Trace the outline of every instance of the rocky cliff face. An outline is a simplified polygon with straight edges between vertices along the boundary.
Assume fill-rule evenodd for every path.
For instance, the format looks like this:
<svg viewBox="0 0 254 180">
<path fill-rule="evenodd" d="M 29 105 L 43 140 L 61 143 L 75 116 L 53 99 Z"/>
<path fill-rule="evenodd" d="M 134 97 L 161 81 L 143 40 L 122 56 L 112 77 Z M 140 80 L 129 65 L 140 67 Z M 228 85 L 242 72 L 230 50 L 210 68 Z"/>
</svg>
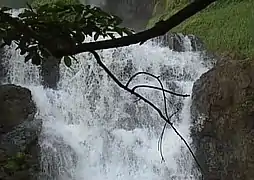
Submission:
<svg viewBox="0 0 254 180">
<path fill-rule="evenodd" d="M 193 102 L 191 109 L 193 121 L 192 134 L 196 150 L 196 154 L 205 171 L 205 180 L 252 180 L 254 176 L 254 90 L 254 62 L 246 60 L 244 61 L 223 60 L 224 63 L 219 63 L 212 69 L 201 76 L 194 85 L 192 98 Z"/>
<path fill-rule="evenodd" d="M 205 46 L 201 39 L 196 36 L 192 35 L 185 35 L 181 33 L 175 33 L 169 32 L 165 34 L 165 35 L 154 38 L 151 40 L 157 42 L 163 46 L 168 47 L 173 50 L 178 52 L 191 51 L 205 51 Z M 188 39 L 190 44 L 188 45 L 192 48 L 189 49 L 186 49 L 186 43 L 185 45 L 186 39 Z"/>
<path fill-rule="evenodd" d="M 0 152 L 0 180 L 35 180 L 38 174 L 39 170 L 39 157 L 38 159 L 39 148 L 37 143 L 38 139 L 38 135 L 40 131 L 41 125 L 41 121 L 34 119 L 36 108 L 31 96 L 31 92 L 27 89 L 19 86 L 13 85 L 1 85 L 0 88 Z"/>
<path fill-rule="evenodd" d="M 155 1 L 153 0 L 104 0 L 103 3 L 102 2 L 97 0 L 99 2 L 104 5 L 103 6 L 103 10 L 104 9 L 109 12 L 118 16 L 122 19 L 123 19 L 123 26 L 126 26 L 132 28 L 136 30 L 144 29 L 146 26 L 149 19 L 151 18 L 155 3 Z"/>
</svg>

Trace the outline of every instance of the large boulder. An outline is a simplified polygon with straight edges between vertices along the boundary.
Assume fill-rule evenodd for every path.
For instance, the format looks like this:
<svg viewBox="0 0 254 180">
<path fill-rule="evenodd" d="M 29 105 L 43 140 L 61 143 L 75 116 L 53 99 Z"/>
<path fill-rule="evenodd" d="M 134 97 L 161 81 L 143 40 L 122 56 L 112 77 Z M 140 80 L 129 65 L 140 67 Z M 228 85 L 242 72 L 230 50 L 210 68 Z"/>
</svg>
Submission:
<svg viewBox="0 0 254 180">
<path fill-rule="evenodd" d="M 254 62 L 249 60 L 237 61 L 228 60 L 226 61 L 217 61 L 220 62 L 216 66 L 204 74 L 195 83 L 193 89 L 192 104 L 191 109 L 193 122 L 192 135 L 196 149 L 196 155 L 201 164 L 204 169 L 204 180 L 252 180 L 254 176 L 254 90 Z"/>
<path fill-rule="evenodd" d="M 36 179 L 37 175 L 39 171 L 39 161 L 38 154 L 39 150 L 38 141 L 38 134 L 40 133 L 41 125 L 41 121 L 34 119 L 36 108 L 35 103 L 33 102 L 30 90 L 19 86 L 13 85 L 1 85 L 0 88 L 0 152 L 0 180 L 23 180 Z"/>
<path fill-rule="evenodd" d="M 33 117 L 36 111 L 36 107 L 34 102 L 33 102 L 30 90 L 27 89 L 19 86 L 13 85 L 1 85 L 0 88 L 0 110 L 1 114 L 0 123 L 0 134 L 6 133 L 13 129 L 13 128 L 26 120 L 27 120 L 31 117 Z"/>
</svg>

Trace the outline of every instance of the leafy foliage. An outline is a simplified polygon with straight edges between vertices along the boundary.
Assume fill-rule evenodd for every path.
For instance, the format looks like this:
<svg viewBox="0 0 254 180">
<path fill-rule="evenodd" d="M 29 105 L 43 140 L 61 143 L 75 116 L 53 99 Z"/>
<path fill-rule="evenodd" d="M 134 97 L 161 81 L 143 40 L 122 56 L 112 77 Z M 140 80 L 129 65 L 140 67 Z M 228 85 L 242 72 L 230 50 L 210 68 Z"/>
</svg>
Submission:
<svg viewBox="0 0 254 180">
<path fill-rule="evenodd" d="M 80 0 L 32 0 L 31 2 L 31 6 L 34 8 L 36 8 L 46 4 L 52 4 L 52 5 L 56 3 L 61 3 L 67 5 L 75 4 L 79 4 L 80 2 Z"/>
<path fill-rule="evenodd" d="M 32 63 L 36 65 L 40 65 L 42 60 L 50 56 L 61 56 L 56 53 L 63 48 L 72 48 L 83 43 L 90 36 L 96 41 L 100 36 L 104 37 L 116 38 L 116 33 L 122 36 L 125 34 L 129 35 L 133 33 L 132 31 L 126 28 L 119 27 L 122 21 L 121 19 L 113 15 L 108 14 L 97 7 L 92 7 L 88 5 L 78 4 L 66 4 L 59 2 L 52 4 L 46 4 L 35 9 L 30 6 L 18 15 L 18 17 L 12 17 L 11 13 L 9 12 L 10 8 L 4 7 L 0 9 L 0 37 L 4 42 L 2 46 L 10 46 L 13 41 L 19 50 L 21 55 L 25 55 L 25 62 L 32 60 Z M 67 66 L 71 66 L 71 61 L 70 57 L 65 57 L 64 61 Z"/>
</svg>

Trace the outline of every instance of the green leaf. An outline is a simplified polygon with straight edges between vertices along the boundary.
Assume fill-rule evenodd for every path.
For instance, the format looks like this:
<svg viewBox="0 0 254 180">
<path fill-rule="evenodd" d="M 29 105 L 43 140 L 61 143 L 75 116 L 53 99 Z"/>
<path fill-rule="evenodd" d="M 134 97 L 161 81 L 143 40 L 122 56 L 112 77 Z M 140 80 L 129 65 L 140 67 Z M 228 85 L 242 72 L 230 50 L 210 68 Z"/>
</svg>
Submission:
<svg viewBox="0 0 254 180">
<path fill-rule="evenodd" d="M 72 63 L 71 62 L 71 58 L 68 56 L 64 56 L 64 62 L 67 67 L 70 67 Z"/>
<path fill-rule="evenodd" d="M 74 34 L 74 37 L 76 41 L 82 43 L 85 39 L 85 37 L 83 33 L 84 32 L 78 31 Z"/>
<path fill-rule="evenodd" d="M 33 17 L 35 14 L 33 11 L 29 10 L 25 10 L 24 12 L 19 14 L 18 17 L 23 18 L 29 17 Z"/>
<path fill-rule="evenodd" d="M 116 27 L 113 29 L 121 36 L 123 36 L 123 29 Z"/>
<path fill-rule="evenodd" d="M 46 9 L 49 9 L 49 4 L 44 4 L 46 5 L 39 6 L 37 9 L 37 13 L 39 14 L 44 12 L 48 10 Z"/>
<path fill-rule="evenodd" d="M 115 37 L 113 33 L 108 33 L 108 37 L 109 36 L 113 39 L 115 39 Z"/>
<path fill-rule="evenodd" d="M 99 33 L 95 33 L 94 38 L 94 39 L 96 42 L 99 36 Z"/>
<path fill-rule="evenodd" d="M 2 12 L 11 10 L 13 8 L 7 7 L 2 7 L 0 10 L 1 12 L 2 10 Z"/>
<path fill-rule="evenodd" d="M 126 28 L 123 28 L 123 30 L 128 36 L 133 34 L 134 32 Z"/>
<path fill-rule="evenodd" d="M 31 5 L 27 2 L 26 4 L 28 8 L 32 11 L 33 11 L 33 9 Z"/>
</svg>

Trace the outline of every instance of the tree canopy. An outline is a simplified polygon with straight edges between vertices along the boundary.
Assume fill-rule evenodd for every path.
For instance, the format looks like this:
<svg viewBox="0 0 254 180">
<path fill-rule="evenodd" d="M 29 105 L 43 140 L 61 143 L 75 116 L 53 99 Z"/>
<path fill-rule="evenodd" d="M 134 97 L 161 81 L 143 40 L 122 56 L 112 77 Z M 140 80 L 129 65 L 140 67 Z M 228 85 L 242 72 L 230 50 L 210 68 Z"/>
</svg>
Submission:
<svg viewBox="0 0 254 180">
<path fill-rule="evenodd" d="M 122 37 L 124 33 L 128 34 L 132 34 L 132 32 L 126 28 L 118 27 L 118 26 L 122 21 L 118 17 L 109 14 L 103 11 L 99 8 L 81 4 L 67 4 L 60 2 L 53 4 L 45 4 L 34 9 L 30 6 L 18 15 L 18 17 L 12 17 L 11 13 L 8 14 L 9 8 L 2 8 L 0 12 L 1 13 L 0 32 L 0 37 L 4 42 L 3 46 L 8 45 L 9 47 L 13 41 L 20 50 L 20 54 L 25 56 L 25 63 L 31 59 L 33 64 L 40 65 L 43 58 L 44 57 L 54 56 L 54 49 L 70 49 L 83 43 L 88 36 L 93 37 L 95 41 L 101 36 L 105 38 L 106 37 L 115 38 L 115 33 L 118 33 Z M 70 58 L 65 58 L 66 65 L 70 66 Z"/>
<path fill-rule="evenodd" d="M 67 4 L 57 0 L 55 4 L 46 4 L 33 8 L 28 3 L 28 8 L 24 9 L 17 17 L 13 17 L 11 13 L 11 8 L 4 7 L 0 9 L 0 37 L 4 42 L 2 46 L 9 46 L 13 42 L 17 45 L 17 49 L 20 49 L 20 54 L 26 56 L 25 61 L 32 60 L 32 64 L 39 65 L 44 57 L 53 56 L 60 58 L 64 57 L 66 65 L 70 67 L 71 61 L 70 57 L 78 53 L 131 45 L 132 44 L 141 43 L 141 44 L 150 39 L 164 34 L 191 16 L 203 9 L 216 0 L 196 0 L 165 21 L 160 21 L 152 28 L 138 33 L 134 33 L 130 29 L 119 27 L 122 21 L 117 17 L 101 10 L 100 8 L 78 3 L 73 3 Z M 85 40 L 88 36 L 93 37 L 96 42 L 85 42 Z M 99 36 L 112 38 L 110 40 L 96 41 L 99 37 Z M 116 38 L 116 34 L 120 35 L 120 38 Z"/>
</svg>

